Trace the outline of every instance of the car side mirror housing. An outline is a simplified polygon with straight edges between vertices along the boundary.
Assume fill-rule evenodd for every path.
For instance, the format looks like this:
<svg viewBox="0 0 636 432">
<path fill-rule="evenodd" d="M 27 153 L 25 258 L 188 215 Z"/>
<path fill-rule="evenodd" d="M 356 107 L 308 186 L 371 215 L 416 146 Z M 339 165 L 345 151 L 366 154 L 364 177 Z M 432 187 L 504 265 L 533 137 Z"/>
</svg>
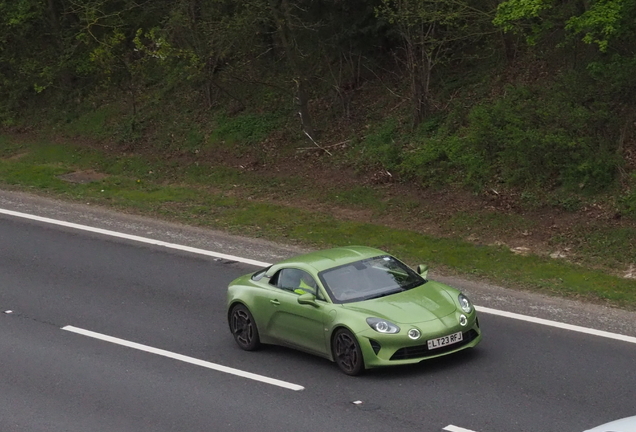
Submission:
<svg viewBox="0 0 636 432">
<path fill-rule="evenodd" d="M 417 273 L 421 275 L 424 279 L 427 279 L 427 276 L 429 268 L 428 265 L 424 264 L 420 264 L 417 268 Z"/>
<path fill-rule="evenodd" d="M 310 293 L 306 293 L 298 296 L 297 300 L 299 304 L 315 306 L 316 308 L 318 305 L 315 300 L 317 299 L 314 295 Z"/>
</svg>

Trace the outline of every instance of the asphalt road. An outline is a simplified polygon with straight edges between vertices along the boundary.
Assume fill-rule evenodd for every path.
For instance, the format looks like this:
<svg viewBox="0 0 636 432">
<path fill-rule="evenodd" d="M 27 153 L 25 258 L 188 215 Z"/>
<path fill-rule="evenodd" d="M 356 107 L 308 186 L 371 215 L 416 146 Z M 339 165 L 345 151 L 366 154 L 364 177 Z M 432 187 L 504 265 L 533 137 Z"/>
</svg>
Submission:
<svg viewBox="0 0 636 432">
<path fill-rule="evenodd" d="M 485 339 L 478 349 L 408 367 L 375 370 L 356 378 L 346 377 L 328 361 L 283 348 L 269 347 L 251 354 L 237 349 L 227 329 L 225 314 L 225 288 L 230 280 L 256 268 L 248 265 L 80 231 L 0 214 L 0 312 L 0 362 L 0 431 L 246 431 L 410 431 L 437 432 L 450 424 L 476 432 L 576 432 L 616 418 L 636 414 L 636 344 L 485 314 L 480 315 Z M 62 330 L 66 326 L 73 326 L 173 353 L 302 386 L 304 390 L 296 391 L 157 354 Z"/>
</svg>

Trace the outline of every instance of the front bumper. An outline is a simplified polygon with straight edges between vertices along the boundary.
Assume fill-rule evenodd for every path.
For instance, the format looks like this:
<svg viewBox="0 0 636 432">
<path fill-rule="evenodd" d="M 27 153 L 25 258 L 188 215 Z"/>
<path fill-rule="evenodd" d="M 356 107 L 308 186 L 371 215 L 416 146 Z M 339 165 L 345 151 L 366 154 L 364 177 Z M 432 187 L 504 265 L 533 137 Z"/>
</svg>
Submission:
<svg viewBox="0 0 636 432">
<path fill-rule="evenodd" d="M 461 326 L 454 317 L 450 318 L 454 321 L 451 325 L 448 318 L 433 322 L 423 323 L 404 328 L 397 334 L 381 334 L 371 329 L 358 333 L 358 339 L 367 369 L 377 367 L 418 363 L 424 360 L 442 356 L 476 346 L 481 341 L 482 336 L 477 317 L 473 311 L 466 326 Z M 438 348 L 429 349 L 426 341 L 458 332 L 462 332 L 462 341 Z M 406 332 L 413 327 L 418 328 L 423 335 L 416 340 L 409 339 Z"/>
</svg>

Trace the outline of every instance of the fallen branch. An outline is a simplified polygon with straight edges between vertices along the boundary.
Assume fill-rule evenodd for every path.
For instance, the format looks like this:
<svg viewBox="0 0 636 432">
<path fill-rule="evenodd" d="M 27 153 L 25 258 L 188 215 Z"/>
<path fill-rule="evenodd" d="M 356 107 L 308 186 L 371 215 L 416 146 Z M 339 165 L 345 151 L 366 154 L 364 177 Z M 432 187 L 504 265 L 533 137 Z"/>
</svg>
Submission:
<svg viewBox="0 0 636 432">
<path fill-rule="evenodd" d="M 310 134 L 303 130 L 304 134 L 313 142 L 315 146 L 322 150 L 331 156 L 332 156 L 332 153 L 330 152 L 325 148 L 319 145 L 313 138 Z"/>
<path fill-rule="evenodd" d="M 319 145 L 320 149 L 327 151 L 325 149 L 336 147 L 351 142 L 351 139 L 327 146 L 320 146 Z M 311 150 L 316 149 L 313 147 L 305 147 L 301 148 L 297 148 L 297 150 Z"/>
</svg>

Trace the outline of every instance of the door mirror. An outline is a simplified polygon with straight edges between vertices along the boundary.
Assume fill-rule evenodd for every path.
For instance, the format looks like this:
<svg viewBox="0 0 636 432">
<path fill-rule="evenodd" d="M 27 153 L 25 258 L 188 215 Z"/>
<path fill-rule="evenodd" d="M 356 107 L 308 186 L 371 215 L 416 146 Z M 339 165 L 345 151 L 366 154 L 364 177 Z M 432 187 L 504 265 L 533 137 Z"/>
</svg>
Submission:
<svg viewBox="0 0 636 432">
<path fill-rule="evenodd" d="M 424 264 L 420 264 L 417 268 L 417 273 L 421 275 L 424 279 L 427 279 L 427 276 L 429 268 L 428 265 Z"/>
<path fill-rule="evenodd" d="M 316 307 L 319 305 L 315 302 L 316 298 L 313 294 L 309 293 L 307 293 L 298 296 L 297 300 L 299 304 L 307 305 L 311 305 Z"/>
</svg>

